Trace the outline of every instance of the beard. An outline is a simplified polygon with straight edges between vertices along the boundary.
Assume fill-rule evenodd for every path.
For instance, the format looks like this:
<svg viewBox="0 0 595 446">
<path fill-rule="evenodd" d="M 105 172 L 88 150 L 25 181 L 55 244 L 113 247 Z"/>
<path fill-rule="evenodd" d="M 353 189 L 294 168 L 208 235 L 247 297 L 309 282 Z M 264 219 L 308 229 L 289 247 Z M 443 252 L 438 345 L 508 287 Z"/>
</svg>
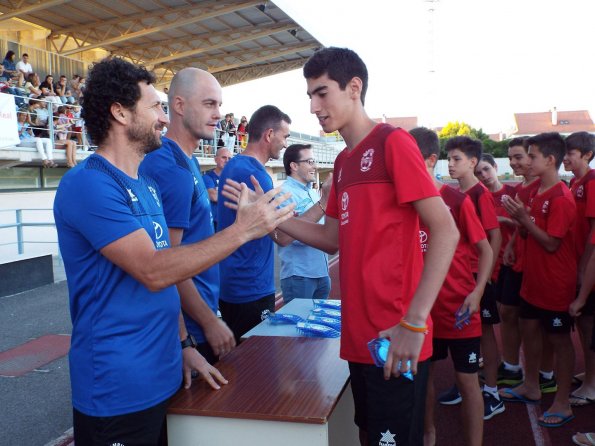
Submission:
<svg viewBox="0 0 595 446">
<path fill-rule="evenodd" d="M 159 130 L 159 126 L 151 126 L 150 129 L 142 126 L 136 121 L 134 121 L 132 126 L 127 131 L 127 135 L 130 142 L 137 146 L 137 149 L 141 155 L 145 155 L 159 148 L 162 144 L 160 135 L 156 135 L 155 130 Z M 160 125 L 161 129 L 164 127 Z"/>
</svg>

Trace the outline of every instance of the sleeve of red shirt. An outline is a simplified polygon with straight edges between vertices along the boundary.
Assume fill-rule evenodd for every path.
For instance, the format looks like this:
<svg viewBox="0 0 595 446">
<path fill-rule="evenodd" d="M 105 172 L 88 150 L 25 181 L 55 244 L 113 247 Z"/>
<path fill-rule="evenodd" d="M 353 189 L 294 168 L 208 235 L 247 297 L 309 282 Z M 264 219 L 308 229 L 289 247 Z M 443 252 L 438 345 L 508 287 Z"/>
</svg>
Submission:
<svg viewBox="0 0 595 446">
<path fill-rule="evenodd" d="M 587 199 L 586 202 L 585 217 L 590 218 L 595 218 L 595 179 L 591 179 L 593 180 L 587 182 L 585 186 L 585 191 Z"/>
<path fill-rule="evenodd" d="M 325 211 L 327 216 L 337 219 L 339 218 L 338 209 L 338 200 L 336 196 L 336 191 L 334 181 L 332 182 L 329 194 L 329 198 L 327 202 L 327 206 Z"/>
<path fill-rule="evenodd" d="M 466 234 L 467 238 L 471 245 L 475 246 L 479 242 L 487 238 L 485 231 L 477 214 L 475 208 L 471 199 L 467 196 L 461 205 L 459 217 L 459 228 L 462 234 Z"/>
<path fill-rule="evenodd" d="M 557 197 L 550 201 L 549 209 L 550 215 L 547 221 L 547 226 L 546 231 L 548 235 L 558 238 L 563 238 L 570 229 L 576 217 L 576 206 L 572 197 L 567 196 Z"/>
<path fill-rule="evenodd" d="M 408 133 L 401 129 L 397 129 L 388 136 L 385 145 L 385 159 L 387 171 L 393 182 L 396 196 L 399 204 L 404 204 L 439 195 L 439 193 L 427 171 L 425 164 L 420 151 L 414 139 Z"/>
<path fill-rule="evenodd" d="M 499 225 L 497 217 L 495 202 L 493 197 L 491 193 L 484 193 L 479 196 L 478 205 L 480 210 L 481 218 L 481 222 L 485 231 L 499 228 Z"/>
</svg>

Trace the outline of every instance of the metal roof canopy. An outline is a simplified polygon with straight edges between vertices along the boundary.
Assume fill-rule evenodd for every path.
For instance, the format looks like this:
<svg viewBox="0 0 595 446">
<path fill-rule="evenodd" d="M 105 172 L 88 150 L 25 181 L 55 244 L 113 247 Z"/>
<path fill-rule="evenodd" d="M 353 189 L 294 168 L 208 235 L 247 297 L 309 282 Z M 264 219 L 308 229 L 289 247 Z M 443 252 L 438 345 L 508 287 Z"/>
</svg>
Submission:
<svg viewBox="0 0 595 446">
<path fill-rule="evenodd" d="M 104 49 L 114 55 L 125 57 L 156 72 L 159 83 L 168 83 L 175 72 L 190 66 L 207 70 L 217 77 L 222 87 L 301 67 L 314 52 L 323 45 L 272 2 L 265 0 L 253 1 L 239 0 L 85 0 L 0 0 L 0 21 L 16 17 L 51 30 L 48 40 L 53 51 L 66 56 L 98 48 Z"/>
</svg>

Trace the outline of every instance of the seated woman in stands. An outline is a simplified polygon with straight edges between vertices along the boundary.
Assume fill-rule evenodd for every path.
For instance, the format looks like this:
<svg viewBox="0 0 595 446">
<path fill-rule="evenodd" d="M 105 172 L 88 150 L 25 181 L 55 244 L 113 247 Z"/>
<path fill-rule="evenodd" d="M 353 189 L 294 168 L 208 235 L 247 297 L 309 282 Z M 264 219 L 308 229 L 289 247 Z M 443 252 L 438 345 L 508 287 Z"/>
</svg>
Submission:
<svg viewBox="0 0 595 446">
<path fill-rule="evenodd" d="M 24 87 L 26 93 L 30 98 L 39 99 L 42 95 L 42 91 L 40 87 L 40 81 L 39 76 L 35 73 L 28 73 L 27 80 Z"/>
<path fill-rule="evenodd" d="M 59 105 L 63 104 L 59 96 L 56 92 L 55 89 L 52 75 L 47 75 L 44 81 L 40 84 L 39 88 L 41 89 L 43 95 L 47 101 Z M 56 108 L 53 109 L 56 110 Z"/>
<path fill-rule="evenodd" d="M 58 110 L 59 116 L 54 116 L 53 120 L 55 140 L 55 148 L 64 147 L 66 152 L 66 161 L 68 167 L 73 167 L 77 164 L 76 157 L 76 143 L 68 138 L 68 135 L 71 125 L 69 118 L 65 115 L 65 107 L 61 106 Z"/>
<path fill-rule="evenodd" d="M 15 51 L 9 50 L 6 54 L 4 59 L 2 63 L 3 67 L 4 74 L 18 82 L 19 80 L 19 73 L 16 69 L 16 64 L 15 60 L 16 56 Z M 23 85 L 22 79 L 17 84 L 19 87 Z"/>
<path fill-rule="evenodd" d="M 20 140 L 19 146 L 26 147 L 35 146 L 41 157 L 42 161 L 44 167 L 56 167 L 57 165 L 53 160 L 53 148 L 52 141 L 48 138 L 43 138 L 34 136 L 29 122 L 29 113 L 26 107 L 19 109 L 17 118 L 19 138 Z"/>
</svg>

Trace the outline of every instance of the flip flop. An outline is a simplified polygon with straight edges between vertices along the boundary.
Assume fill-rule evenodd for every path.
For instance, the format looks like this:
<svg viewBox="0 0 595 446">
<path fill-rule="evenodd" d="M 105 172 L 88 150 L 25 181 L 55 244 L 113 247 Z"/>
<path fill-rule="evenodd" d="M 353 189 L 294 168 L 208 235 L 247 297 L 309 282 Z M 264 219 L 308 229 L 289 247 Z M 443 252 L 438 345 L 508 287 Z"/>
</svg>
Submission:
<svg viewBox="0 0 595 446">
<path fill-rule="evenodd" d="M 572 379 L 572 384 L 574 385 L 578 385 L 578 386 L 582 385 L 583 381 L 583 379 L 581 379 L 581 376 L 585 377 L 583 373 L 580 374 L 574 375 Z"/>
<path fill-rule="evenodd" d="M 552 428 L 561 427 L 575 418 L 573 414 L 566 416 L 560 413 L 552 413 L 545 411 L 543 415 L 544 420 L 538 420 L 538 424 L 543 427 Z M 557 423 L 549 423 L 545 422 L 545 418 L 551 418 L 553 417 L 560 418 L 560 421 Z"/>
<path fill-rule="evenodd" d="M 575 407 L 579 407 L 591 405 L 591 404 L 595 403 L 595 399 L 593 399 L 571 393 L 569 397 L 576 400 L 577 401 L 572 401 L 570 402 L 571 406 Z"/>
<path fill-rule="evenodd" d="M 595 446 L 595 434 L 593 433 L 578 433 L 572 436 L 572 440 L 576 445 L 583 446 Z M 578 435 L 582 435 L 587 439 L 588 443 L 583 442 L 578 439 Z"/>
<path fill-rule="evenodd" d="M 503 401 L 508 402 L 515 402 L 529 404 L 538 404 L 542 401 L 539 399 L 531 399 L 519 394 L 510 388 L 505 388 L 500 396 Z"/>
</svg>

